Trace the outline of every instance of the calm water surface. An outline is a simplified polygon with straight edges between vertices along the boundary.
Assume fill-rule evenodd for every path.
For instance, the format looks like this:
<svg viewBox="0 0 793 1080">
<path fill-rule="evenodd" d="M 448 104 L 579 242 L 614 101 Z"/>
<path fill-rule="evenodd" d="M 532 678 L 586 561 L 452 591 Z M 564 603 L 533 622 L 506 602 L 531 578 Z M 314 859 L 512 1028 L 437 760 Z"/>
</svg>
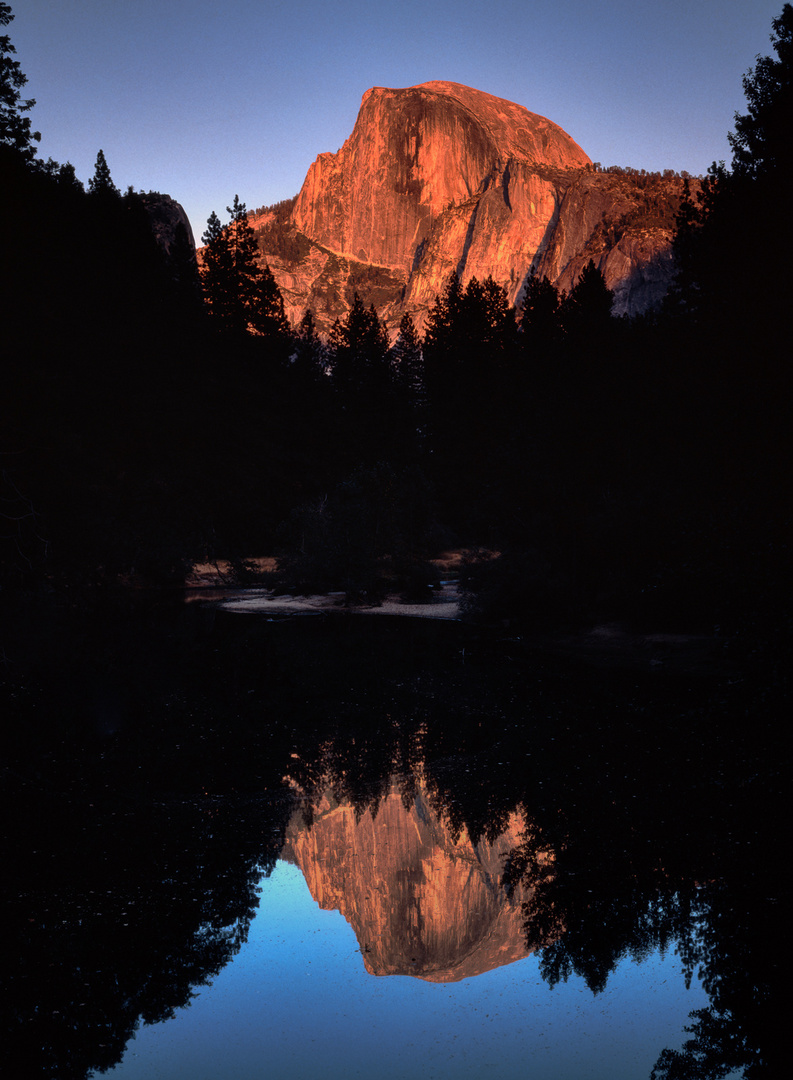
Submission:
<svg viewBox="0 0 793 1080">
<path fill-rule="evenodd" d="M 19 622 L 13 674 L 1 686 L 8 723 L 4 733 L 4 907 L 10 942 L 2 987 L 5 1059 L 25 1062 L 19 1076 L 155 1078 L 471 1077 L 598 1078 L 773 1077 L 771 1016 L 786 987 L 779 958 L 787 894 L 777 836 L 788 772 L 780 733 L 788 705 L 774 680 L 750 668 L 670 669 L 555 655 L 498 632 L 410 620 L 310 617 L 277 623 L 208 609 L 43 614 Z"/>
<path fill-rule="evenodd" d="M 582 1076 L 618 1080 L 648 1076 L 661 1047 L 676 1043 L 690 1010 L 707 1005 L 707 996 L 698 984 L 686 992 L 678 957 L 653 953 L 639 964 L 627 958 L 613 971 L 607 988 L 596 997 L 578 976 L 550 990 L 543 981 L 534 956 L 456 983 L 439 985 L 406 976 L 374 977 L 366 973 L 354 933 L 338 912 L 322 911 L 311 897 L 300 869 L 280 861 L 271 877 L 263 881 L 260 907 L 245 947 L 223 972 L 169 1023 L 140 1029 L 113 1075 L 124 1078 L 191 1078 L 326 1077 L 478 1077 L 490 1074 L 505 1078 L 531 1077 L 558 1080 Z"/>
</svg>

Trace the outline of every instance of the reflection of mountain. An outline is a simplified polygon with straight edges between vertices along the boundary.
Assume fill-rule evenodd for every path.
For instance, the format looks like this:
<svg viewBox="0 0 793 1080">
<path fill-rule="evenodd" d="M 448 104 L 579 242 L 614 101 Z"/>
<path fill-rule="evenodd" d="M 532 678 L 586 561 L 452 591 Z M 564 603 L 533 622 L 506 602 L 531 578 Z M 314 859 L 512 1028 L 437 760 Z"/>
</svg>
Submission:
<svg viewBox="0 0 793 1080">
<path fill-rule="evenodd" d="M 353 806 L 339 805 L 325 795 L 314 808 L 314 823 L 308 827 L 300 814 L 295 815 L 287 831 L 287 843 L 283 857 L 297 862 L 317 903 L 324 909 L 338 909 L 355 929 L 368 972 L 379 975 L 406 974 L 437 982 L 455 982 L 527 956 L 519 894 L 509 898 L 500 884 L 505 854 L 517 844 L 522 821 L 513 813 L 507 830 L 491 844 L 483 840 L 473 846 L 464 829 L 457 839 L 432 809 L 421 785 L 408 809 L 394 787 L 382 801 L 374 818 L 368 809 L 357 821 Z"/>
</svg>

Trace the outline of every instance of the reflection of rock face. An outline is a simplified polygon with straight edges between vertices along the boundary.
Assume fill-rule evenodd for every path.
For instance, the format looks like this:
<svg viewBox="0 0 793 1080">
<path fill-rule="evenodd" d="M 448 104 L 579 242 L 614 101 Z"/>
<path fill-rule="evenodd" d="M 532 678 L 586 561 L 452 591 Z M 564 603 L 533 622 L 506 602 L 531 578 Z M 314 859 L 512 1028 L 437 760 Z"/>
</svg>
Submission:
<svg viewBox="0 0 793 1080">
<path fill-rule="evenodd" d="M 290 824 L 284 856 L 297 862 L 317 903 L 324 909 L 338 909 L 354 928 L 368 972 L 379 975 L 407 974 L 438 982 L 458 981 L 527 956 L 519 896 L 508 898 L 500 885 L 504 855 L 517 844 L 521 824 L 515 814 L 507 830 L 492 845 L 483 841 L 473 847 L 465 832 L 456 840 L 432 811 L 421 789 L 408 810 L 395 790 L 383 800 L 374 820 L 368 810 L 357 823 L 353 807 L 332 804 L 326 797 L 315 809 L 314 825 L 306 828 L 299 814 Z"/>
<path fill-rule="evenodd" d="M 683 186 L 680 180 L 593 172 L 588 156 L 558 125 L 516 104 L 452 82 L 431 82 L 404 89 L 372 88 L 364 94 L 354 130 L 338 153 L 321 153 L 310 168 L 292 211 L 277 221 L 271 211 L 251 218 L 264 254 L 281 289 L 289 318 L 296 323 L 310 306 L 320 329 L 327 331 L 336 317 L 347 314 L 355 291 L 395 328 L 402 313 L 408 310 L 420 325 L 454 269 L 464 281 L 491 276 L 506 289 L 510 303 L 520 303 L 526 278 L 532 266 L 568 291 L 592 257 L 615 292 L 615 314 L 635 314 L 659 303 L 671 279 L 670 241 L 673 212 Z"/>
</svg>

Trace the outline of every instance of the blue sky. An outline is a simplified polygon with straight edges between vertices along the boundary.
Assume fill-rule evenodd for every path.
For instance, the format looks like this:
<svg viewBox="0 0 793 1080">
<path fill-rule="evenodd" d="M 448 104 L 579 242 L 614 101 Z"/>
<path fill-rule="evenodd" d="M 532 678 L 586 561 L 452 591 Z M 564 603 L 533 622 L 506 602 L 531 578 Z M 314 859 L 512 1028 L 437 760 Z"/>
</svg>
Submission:
<svg viewBox="0 0 793 1080">
<path fill-rule="evenodd" d="M 336 4 L 306 0 L 280 4 L 260 0 L 9 0 L 15 17 L 8 30 L 29 83 L 24 92 L 38 101 L 30 117 L 42 136 L 39 155 L 73 163 L 81 180 L 90 178 L 98 149 L 103 148 L 117 186 L 166 192 L 185 206 L 198 241 L 212 209 L 222 218 L 235 193 L 251 208 L 295 195 L 317 153 L 337 150 L 352 130 L 363 93 L 372 85 L 403 87 L 435 79 L 458 81 L 519 103 L 559 123 L 595 161 L 655 170 L 669 168 L 703 174 L 713 160 L 731 159 L 726 135 L 745 103 L 741 80 L 758 55 L 770 55 L 771 20 L 782 11 L 783 0 L 434 0 L 343 0 Z"/>
</svg>

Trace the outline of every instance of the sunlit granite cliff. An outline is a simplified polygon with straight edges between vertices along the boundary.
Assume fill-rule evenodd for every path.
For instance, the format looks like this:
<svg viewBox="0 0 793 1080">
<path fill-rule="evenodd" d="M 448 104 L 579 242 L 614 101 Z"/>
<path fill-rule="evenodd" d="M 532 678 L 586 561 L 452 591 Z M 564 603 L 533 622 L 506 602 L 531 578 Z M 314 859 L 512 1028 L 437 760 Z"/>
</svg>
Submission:
<svg viewBox="0 0 793 1080">
<path fill-rule="evenodd" d="M 263 255 L 281 287 L 289 316 L 295 323 L 309 306 L 323 329 L 348 311 L 355 290 L 394 327 L 403 311 L 410 311 L 420 324 L 454 269 L 466 280 L 491 276 L 508 290 L 510 302 L 519 303 L 528 273 L 533 268 L 568 290 L 591 257 L 599 265 L 615 295 L 615 313 L 638 313 L 655 305 L 665 293 L 671 277 L 670 231 L 683 183 L 678 177 L 648 178 L 633 172 L 595 171 L 586 153 L 558 125 L 512 102 L 451 82 L 430 82 L 405 89 L 372 88 L 365 93 L 352 134 L 337 153 L 322 153 L 311 166 L 296 201 L 251 215 Z"/>
<path fill-rule="evenodd" d="M 426 792 L 420 787 L 407 806 L 395 787 L 382 801 L 374 817 L 368 809 L 357 821 L 353 806 L 338 804 L 326 794 L 313 808 L 313 822 L 307 826 L 301 812 L 290 823 L 284 857 L 299 864 L 314 900 L 324 909 L 340 911 L 354 929 L 367 970 L 374 975 L 408 974 L 434 982 L 458 981 L 527 956 L 520 892 L 509 898 L 500 883 L 505 854 L 517 845 L 522 825 L 516 814 L 495 842 L 472 844 L 465 830 L 457 838 L 431 808 Z"/>
<path fill-rule="evenodd" d="M 509 187 L 524 187 L 514 174 L 518 165 L 546 164 L 564 168 L 587 165 L 589 158 L 559 127 L 517 105 L 455 83 L 433 82 L 404 90 L 370 89 L 364 96 L 352 135 L 337 154 L 321 154 L 310 168 L 294 208 L 294 224 L 310 238 L 356 260 L 410 273 L 425 243 L 446 210 L 477 200 L 476 214 L 466 213 L 466 229 L 478 240 L 485 222 L 476 222 L 483 209 L 491 225 L 501 225 L 500 204 L 509 207 Z M 531 219 L 531 207 L 513 207 L 511 218 Z M 530 189 L 527 195 L 542 199 L 541 193 Z M 520 242 L 515 235 L 510 249 Z"/>
</svg>

